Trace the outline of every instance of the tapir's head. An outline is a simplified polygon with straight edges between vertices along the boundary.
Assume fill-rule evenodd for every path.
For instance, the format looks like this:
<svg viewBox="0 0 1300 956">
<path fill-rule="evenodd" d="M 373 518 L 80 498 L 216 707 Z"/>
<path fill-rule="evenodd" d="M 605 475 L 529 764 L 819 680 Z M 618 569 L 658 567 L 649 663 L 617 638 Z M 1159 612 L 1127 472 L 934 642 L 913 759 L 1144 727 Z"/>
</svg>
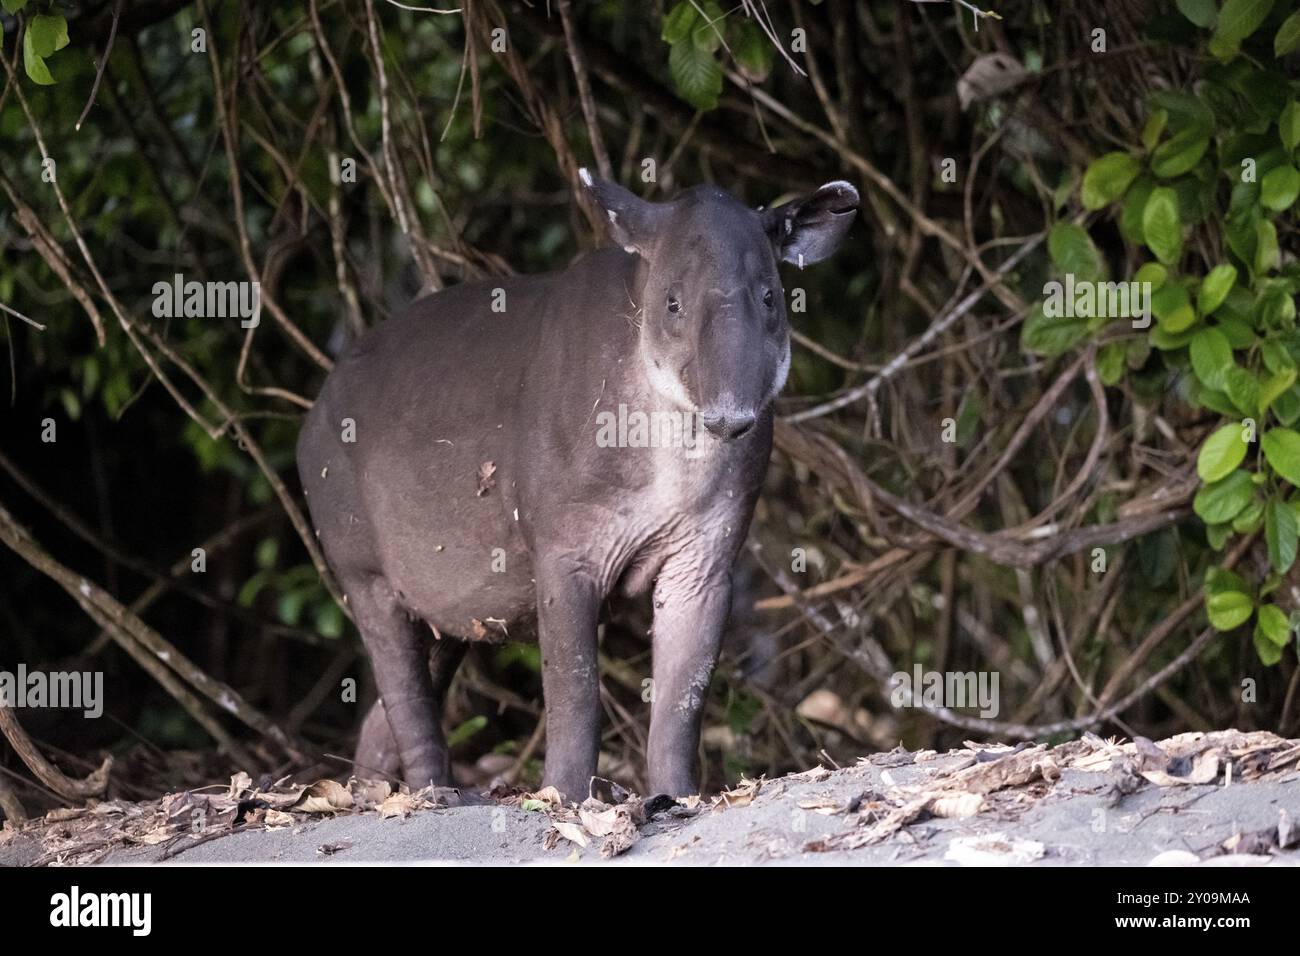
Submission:
<svg viewBox="0 0 1300 956">
<path fill-rule="evenodd" d="M 617 185 L 597 179 L 584 169 L 580 173 L 583 183 L 607 216 L 616 242 L 645 260 L 645 280 L 640 299 L 640 350 L 650 381 L 658 392 L 684 410 L 698 412 L 707 430 L 726 440 L 744 435 L 784 385 L 790 362 L 789 330 L 778 260 L 805 266 L 826 258 L 838 247 L 853 220 L 860 200 L 856 188 L 843 181 L 832 182 L 803 197 L 770 209 L 752 209 L 724 190 L 709 185 L 692 188 L 668 203 L 648 203 Z"/>
</svg>

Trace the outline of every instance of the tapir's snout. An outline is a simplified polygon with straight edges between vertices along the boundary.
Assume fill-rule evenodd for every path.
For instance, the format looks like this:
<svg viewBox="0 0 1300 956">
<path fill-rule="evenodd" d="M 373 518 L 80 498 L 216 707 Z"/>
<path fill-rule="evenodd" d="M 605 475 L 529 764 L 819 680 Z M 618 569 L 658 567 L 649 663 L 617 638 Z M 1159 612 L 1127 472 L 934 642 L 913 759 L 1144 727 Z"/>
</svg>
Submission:
<svg viewBox="0 0 1300 956">
<path fill-rule="evenodd" d="M 755 423 L 756 419 L 754 413 L 745 413 L 731 412 L 726 414 L 704 414 L 702 418 L 705 428 L 712 434 L 725 440 L 730 440 L 738 438 L 750 431 Z"/>
</svg>

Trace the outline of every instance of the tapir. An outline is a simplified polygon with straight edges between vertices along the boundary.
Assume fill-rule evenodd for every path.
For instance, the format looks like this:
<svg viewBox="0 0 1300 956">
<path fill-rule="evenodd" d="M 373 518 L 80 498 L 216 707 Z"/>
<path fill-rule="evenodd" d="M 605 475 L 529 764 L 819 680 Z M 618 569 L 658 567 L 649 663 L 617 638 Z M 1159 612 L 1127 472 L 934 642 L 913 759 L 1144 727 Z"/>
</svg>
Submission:
<svg viewBox="0 0 1300 956">
<path fill-rule="evenodd" d="M 363 723 L 356 758 L 359 771 L 399 771 L 410 786 L 451 785 L 449 751 L 441 724 L 442 703 L 468 642 L 538 641 L 546 723 L 543 780 L 574 801 L 584 799 L 597 768 L 602 710 L 597 659 L 600 613 L 611 594 L 652 596 L 652 688 L 645 778 L 650 793 L 680 796 L 697 793 L 696 762 L 702 716 L 729 609 L 733 564 L 744 541 L 772 448 L 773 400 L 784 385 L 790 365 L 790 334 L 778 262 L 808 265 L 828 257 L 842 242 L 860 201 L 854 186 L 838 180 L 776 207 L 754 209 L 714 185 L 699 185 L 656 203 L 581 170 L 582 187 L 605 215 L 615 245 L 584 254 L 561 272 L 462 283 L 426 296 L 358 338 L 340 355 L 303 425 L 296 455 L 313 526 L 368 650 L 380 699 Z"/>
</svg>

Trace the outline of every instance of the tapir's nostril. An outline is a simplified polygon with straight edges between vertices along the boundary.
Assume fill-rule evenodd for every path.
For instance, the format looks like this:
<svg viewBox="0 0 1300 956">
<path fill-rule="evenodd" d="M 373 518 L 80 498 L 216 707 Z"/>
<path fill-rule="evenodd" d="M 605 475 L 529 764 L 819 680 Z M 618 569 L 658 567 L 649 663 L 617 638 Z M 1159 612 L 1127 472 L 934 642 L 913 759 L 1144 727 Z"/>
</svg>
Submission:
<svg viewBox="0 0 1300 956">
<path fill-rule="evenodd" d="M 736 413 L 729 416 L 723 415 L 703 415 L 703 424 L 708 431 L 718 437 L 729 440 L 741 437 L 751 429 L 755 422 L 755 416 L 751 414 Z"/>
</svg>

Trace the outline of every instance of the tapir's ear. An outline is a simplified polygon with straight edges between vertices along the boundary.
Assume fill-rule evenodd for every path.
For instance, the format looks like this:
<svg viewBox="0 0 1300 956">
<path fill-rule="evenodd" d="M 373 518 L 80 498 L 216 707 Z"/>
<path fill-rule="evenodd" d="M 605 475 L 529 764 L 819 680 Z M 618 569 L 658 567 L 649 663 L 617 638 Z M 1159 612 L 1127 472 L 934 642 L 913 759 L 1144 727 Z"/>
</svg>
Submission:
<svg viewBox="0 0 1300 956">
<path fill-rule="evenodd" d="M 585 168 L 581 168 L 578 173 L 582 184 L 594 201 L 604 212 L 610 224 L 610 232 L 615 241 L 627 251 L 647 255 L 663 211 L 661 206 L 641 199 L 619 185 L 595 177 Z"/>
<path fill-rule="evenodd" d="M 821 186 L 811 194 L 763 212 L 764 225 L 775 246 L 779 259 L 802 266 L 824 260 L 836 250 L 853 222 L 860 201 L 857 189 L 845 181 L 834 181 Z"/>
</svg>

